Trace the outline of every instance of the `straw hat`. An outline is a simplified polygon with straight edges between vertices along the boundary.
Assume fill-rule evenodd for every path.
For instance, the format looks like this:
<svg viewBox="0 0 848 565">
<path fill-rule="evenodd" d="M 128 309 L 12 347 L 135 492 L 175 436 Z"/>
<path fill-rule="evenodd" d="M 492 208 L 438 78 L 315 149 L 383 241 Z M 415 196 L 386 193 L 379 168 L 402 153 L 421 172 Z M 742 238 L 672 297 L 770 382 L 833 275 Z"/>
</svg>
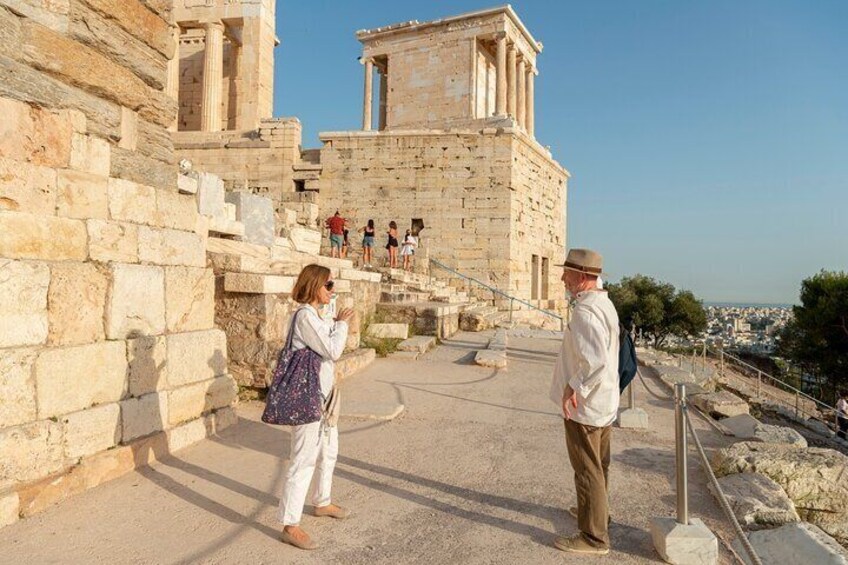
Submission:
<svg viewBox="0 0 848 565">
<path fill-rule="evenodd" d="M 564 268 L 591 275 L 598 276 L 605 273 L 603 271 L 603 260 L 601 255 L 593 250 L 585 249 L 571 249 L 568 253 L 565 263 L 562 265 Z"/>
</svg>

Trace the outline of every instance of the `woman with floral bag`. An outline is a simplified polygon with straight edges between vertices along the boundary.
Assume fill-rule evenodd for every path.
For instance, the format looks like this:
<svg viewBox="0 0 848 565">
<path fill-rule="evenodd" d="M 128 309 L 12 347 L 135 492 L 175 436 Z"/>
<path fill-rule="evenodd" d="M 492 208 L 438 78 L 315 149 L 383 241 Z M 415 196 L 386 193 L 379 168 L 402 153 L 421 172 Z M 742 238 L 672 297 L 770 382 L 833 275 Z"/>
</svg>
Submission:
<svg viewBox="0 0 848 565">
<path fill-rule="evenodd" d="M 319 546 L 299 525 L 308 494 L 316 517 L 348 518 L 349 511 L 332 503 L 330 495 L 334 468 L 338 452 L 338 430 L 336 424 L 338 418 L 339 394 L 334 385 L 334 363 L 342 354 L 348 334 L 348 321 L 353 317 L 353 310 L 347 308 L 340 311 L 334 321 L 324 321 L 318 310 L 331 301 L 334 284 L 326 267 L 312 264 L 302 270 L 292 291 L 292 298 L 302 305 L 293 316 L 286 347 L 282 350 L 269 392 L 263 421 L 275 424 L 291 425 L 291 448 L 284 472 L 284 485 L 279 507 L 278 518 L 283 524 L 281 540 L 301 549 L 315 549 Z"/>
</svg>

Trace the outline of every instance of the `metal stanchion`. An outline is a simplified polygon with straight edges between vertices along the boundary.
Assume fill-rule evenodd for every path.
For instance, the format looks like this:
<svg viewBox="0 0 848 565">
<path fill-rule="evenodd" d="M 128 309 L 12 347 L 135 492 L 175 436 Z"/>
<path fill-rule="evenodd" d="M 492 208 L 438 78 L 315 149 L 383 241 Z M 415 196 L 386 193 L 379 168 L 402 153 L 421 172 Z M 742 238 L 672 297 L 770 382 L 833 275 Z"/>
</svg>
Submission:
<svg viewBox="0 0 848 565">
<path fill-rule="evenodd" d="M 758 369 L 757 376 L 757 396 L 758 400 L 761 396 L 762 376 L 762 371 Z"/>
<path fill-rule="evenodd" d="M 724 357 L 724 352 L 723 343 L 720 350 L 720 376 L 724 378 L 724 368 L 725 364 Z"/>
<path fill-rule="evenodd" d="M 675 388 L 675 426 L 676 448 L 676 479 L 677 501 L 677 523 L 685 525 L 689 525 L 688 498 L 688 473 L 687 464 L 688 442 L 685 418 L 686 418 L 686 392 L 684 383 L 676 383 Z"/>
</svg>

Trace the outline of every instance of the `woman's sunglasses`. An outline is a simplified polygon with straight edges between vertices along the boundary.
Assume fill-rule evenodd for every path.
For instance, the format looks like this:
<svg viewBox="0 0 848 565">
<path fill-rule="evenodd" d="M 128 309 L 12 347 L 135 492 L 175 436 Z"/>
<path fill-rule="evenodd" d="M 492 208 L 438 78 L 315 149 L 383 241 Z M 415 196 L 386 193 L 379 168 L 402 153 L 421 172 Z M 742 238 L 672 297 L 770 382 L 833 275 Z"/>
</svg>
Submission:
<svg viewBox="0 0 848 565">
<path fill-rule="evenodd" d="M 329 291 L 330 291 L 333 289 L 334 285 L 334 281 L 330 280 L 332 281 L 329 281 L 324 284 L 324 288 Z"/>
</svg>

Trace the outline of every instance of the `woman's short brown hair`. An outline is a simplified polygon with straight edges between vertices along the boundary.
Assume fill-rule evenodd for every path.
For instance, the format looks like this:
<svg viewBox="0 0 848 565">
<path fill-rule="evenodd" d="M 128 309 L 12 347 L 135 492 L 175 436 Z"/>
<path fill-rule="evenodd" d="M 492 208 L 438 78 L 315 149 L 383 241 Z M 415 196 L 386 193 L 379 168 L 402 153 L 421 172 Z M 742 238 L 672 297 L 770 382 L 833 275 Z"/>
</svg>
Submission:
<svg viewBox="0 0 848 565">
<path fill-rule="evenodd" d="M 319 291 L 329 280 L 331 272 L 327 267 L 315 264 L 311 264 L 304 267 L 300 273 L 292 291 L 292 299 L 301 304 L 306 304 L 314 302 L 318 297 Z"/>
</svg>

